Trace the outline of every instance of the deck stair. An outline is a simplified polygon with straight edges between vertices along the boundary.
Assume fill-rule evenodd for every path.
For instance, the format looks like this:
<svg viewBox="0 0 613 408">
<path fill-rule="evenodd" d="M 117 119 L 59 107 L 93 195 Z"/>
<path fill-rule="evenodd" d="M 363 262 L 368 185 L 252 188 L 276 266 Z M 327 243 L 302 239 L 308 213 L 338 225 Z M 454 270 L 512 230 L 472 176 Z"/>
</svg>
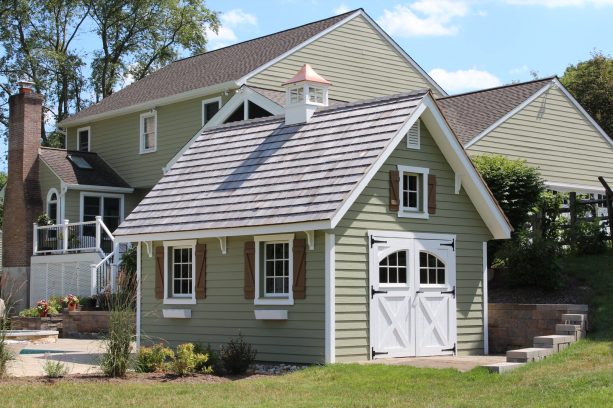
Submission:
<svg viewBox="0 0 613 408">
<path fill-rule="evenodd" d="M 556 334 L 533 337 L 533 347 L 511 350 L 507 351 L 506 357 L 507 361 L 500 363 L 486 365 L 482 366 L 486 368 L 491 372 L 500 374 L 512 371 L 522 366 L 526 363 L 542 360 L 553 354 L 565 349 L 578 340 L 584 337 L 587 329 L 587 314 L 564 314 L 561 318 L 562 323 L 556 325 Z"/>
</svg>

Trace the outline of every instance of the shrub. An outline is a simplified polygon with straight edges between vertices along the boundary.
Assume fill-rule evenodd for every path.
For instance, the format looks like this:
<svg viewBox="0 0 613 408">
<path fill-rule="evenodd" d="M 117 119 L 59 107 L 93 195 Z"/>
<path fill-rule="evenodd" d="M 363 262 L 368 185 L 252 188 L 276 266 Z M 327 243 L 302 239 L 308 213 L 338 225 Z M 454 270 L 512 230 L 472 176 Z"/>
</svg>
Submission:
<svg viewBox="0 0 613 408">
<path fill-rule="evenodd" d="M 137 356 L 136 367 L 135 366 L 137 372 L 156 372 L 165 371 L 169 362 L 173 360 L 175 356 L 173 350 L 161 344 L 157 344 L 151 347 L 141 347 Z"/>
<path fill-rule="evenodd" d="M 65 376 L 69 371 L 65 364 L 60 361 L 47 360 L 43 366 L 43 370 L 45 374 L 48 378 L 59 378 Z"/>
<path fill-rule="evenodd" d="M 206 354 L 208 356 L 208 360 L 206 364 L 211 369 L 213 373 L 218 374 L 223 374 L 224 371 L 222 363 L 217 352 L 212 348 L 208 343 L 206 347 L 202 344 L 195 344 L 195 352 L 202 354 Z"/>
<path fill-rule="evenodd" d="M 232 339 L 227 345 L 223 345 L 220 349 L 219 356 L 223 364 L 224 369 L 231 374 L 241 374 L 246 372 L 249 367 L 255 360 L 257 352 L 252 346 L 245 341 L 240 333 L 237 339 Z"/>
<path fill-rule="evenodd" d="M 607 250 L 606 235 L 605 231 L 602 225 L 597 221 L 587 222 L 589 221 L 578 221 L 567 229 L 564 234 L 564 241 L 568 246 L 571 253 L 577 255 L 590 255 L 603 253 Z"/>
<path fill-rule="evenodd" d="M 109 315 L 109 332 L 104 344 L 105 350 L 101 358 L 100 365 L 104 374 L 111 377 L 123 377 L 131 363 L 132 342 L 134 337 L 134 323 L 130 297 L 114 297 L 115 303 L 111 305 Z"/>
<path fill-rule="evenodd" d="M 208 355 L 195 352 L 195 347 L 193 343 L 186 343 L 178 346 L 175 358 L 171 364 L 172 371 L 176 374 L 182 376 L 196 372 L 209 373 L 213 370 L 207 365 L 208 359 Z"/>
</svg>

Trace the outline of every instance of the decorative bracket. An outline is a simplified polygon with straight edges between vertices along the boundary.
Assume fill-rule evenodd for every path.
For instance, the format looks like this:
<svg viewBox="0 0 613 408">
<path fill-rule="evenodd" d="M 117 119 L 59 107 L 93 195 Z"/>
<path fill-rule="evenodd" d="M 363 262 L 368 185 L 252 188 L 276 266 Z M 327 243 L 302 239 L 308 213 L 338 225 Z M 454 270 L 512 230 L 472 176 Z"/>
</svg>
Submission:
<svg viewBox="0 0 613 408">
<path fill-rule="evenodd" d="M 227 254 L 227 237 L 223 236 L 225 237 L 218 237 L 220 244 L 221 251 L 223 255 Z"/>
<path fill-rule="evenodd" d="M 314 230 L 308 230 L 310 231 L 305 231 L 305 233 L 307 236 L 307 241 L 309 249 L 310 250 L 314 250 L 315 241 L 314 240 Z"/>
<path fill-rule="evenodd" d="M 462 175 L 458 173 L 455 173 L 455 189 L 454 191 L 456 195 L 460 193 L 462 177 Z"/>
<path fill-rule="evenodd" d="M 153 254 L 152 249 L 152 241 L 144 241 L 144 243 L 146 247 L 148 257 L 151 258 Z"/>
</svg>

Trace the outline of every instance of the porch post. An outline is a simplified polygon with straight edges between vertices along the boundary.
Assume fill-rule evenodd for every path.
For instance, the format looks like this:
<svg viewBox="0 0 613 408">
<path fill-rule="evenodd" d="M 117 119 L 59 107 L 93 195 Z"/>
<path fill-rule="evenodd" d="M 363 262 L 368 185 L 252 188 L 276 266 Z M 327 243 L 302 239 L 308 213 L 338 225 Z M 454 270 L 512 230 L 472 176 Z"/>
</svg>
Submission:
<svg viewBox="0 0 613 408">
<path fill-rule="evenodd" d="M 65 253 L 68 249 L 68 244 L 69 240 L 68 233 L 69 230 L 68 229 L 69 220 L 67 219 L 64 220 L 63 231 L 63 251 L 65 251 Z"/>
<path fill-rule="evenodd" d="M 36 222 L 34 223 L 33 224 L 33 254 L 36 254 L 38 251 L 38 226 Z"/>
<path fill-rule="evenodd" d="M 95 296 L 97 293 L 97 280 L 96 267 L 95 263 L 90 265 L 91 271 L 91 296 Z"/>
<path fill-rule="evenodd" d="M 101 248 L 101 224 L 100 226 L 101 220 L 101 216 L 96 216 L 95 218 L 96 222 L 95 237 L 95 244 L 96 250 L 100 250 Z"/>
</svg>

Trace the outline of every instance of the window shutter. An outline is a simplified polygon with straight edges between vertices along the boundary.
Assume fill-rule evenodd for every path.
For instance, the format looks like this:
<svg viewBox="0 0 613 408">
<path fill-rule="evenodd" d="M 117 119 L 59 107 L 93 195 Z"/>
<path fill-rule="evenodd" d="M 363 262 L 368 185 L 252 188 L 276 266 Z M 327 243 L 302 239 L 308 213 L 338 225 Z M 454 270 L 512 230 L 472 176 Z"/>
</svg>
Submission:
<svg viewBox="0 0 613 408">
<path fill-rule="evenodd" d="M 419 149 L 420 147 L 420 120 L 418 119 L 413 126 L 412 126 L 407 134 L 407 147 L 413 149 Z"/>
<path fill-rule="evenodd" d="M 244 259 L 245 263 L 244 278 L 244 299 L 254 299 L 255 295 L 255 244 L 254 240 L 249 242 L 245 242 L 244 249 Z"/>
<path fill-rule="evenodd" d="M 436 176 L 429 173 L 428 178 L 428 214 L 436 214 L 436 188 L 437 190 Z"/>
<path fill-rule="evenodd" d="M 389 195 L 390 193 L 389 202 L 389 211 L 399 211 L 399 171 L 393 170 L 389 172 L 389 178 L 390 188 Z"/>
<path fill-rule="evenodd" d="M 156 247 L 155 256 L 156 265 L 155 274 L 155 297 L 158 299 L 164 299 L 164 269 L 165 247 Z"/>
<path fill-rule="evenodd" d="M 195 264 L 196 288 L 196 299 L 206 299 L 206 244 L 197 244 L 195 248 L 195 258 L 196 266 Z"/>
<path fill-rule="evenodd" d="M 293 295 L 294 299 L 305 299 L 306 291 L 306 239 L 293 239 Z"/>
</svg>

